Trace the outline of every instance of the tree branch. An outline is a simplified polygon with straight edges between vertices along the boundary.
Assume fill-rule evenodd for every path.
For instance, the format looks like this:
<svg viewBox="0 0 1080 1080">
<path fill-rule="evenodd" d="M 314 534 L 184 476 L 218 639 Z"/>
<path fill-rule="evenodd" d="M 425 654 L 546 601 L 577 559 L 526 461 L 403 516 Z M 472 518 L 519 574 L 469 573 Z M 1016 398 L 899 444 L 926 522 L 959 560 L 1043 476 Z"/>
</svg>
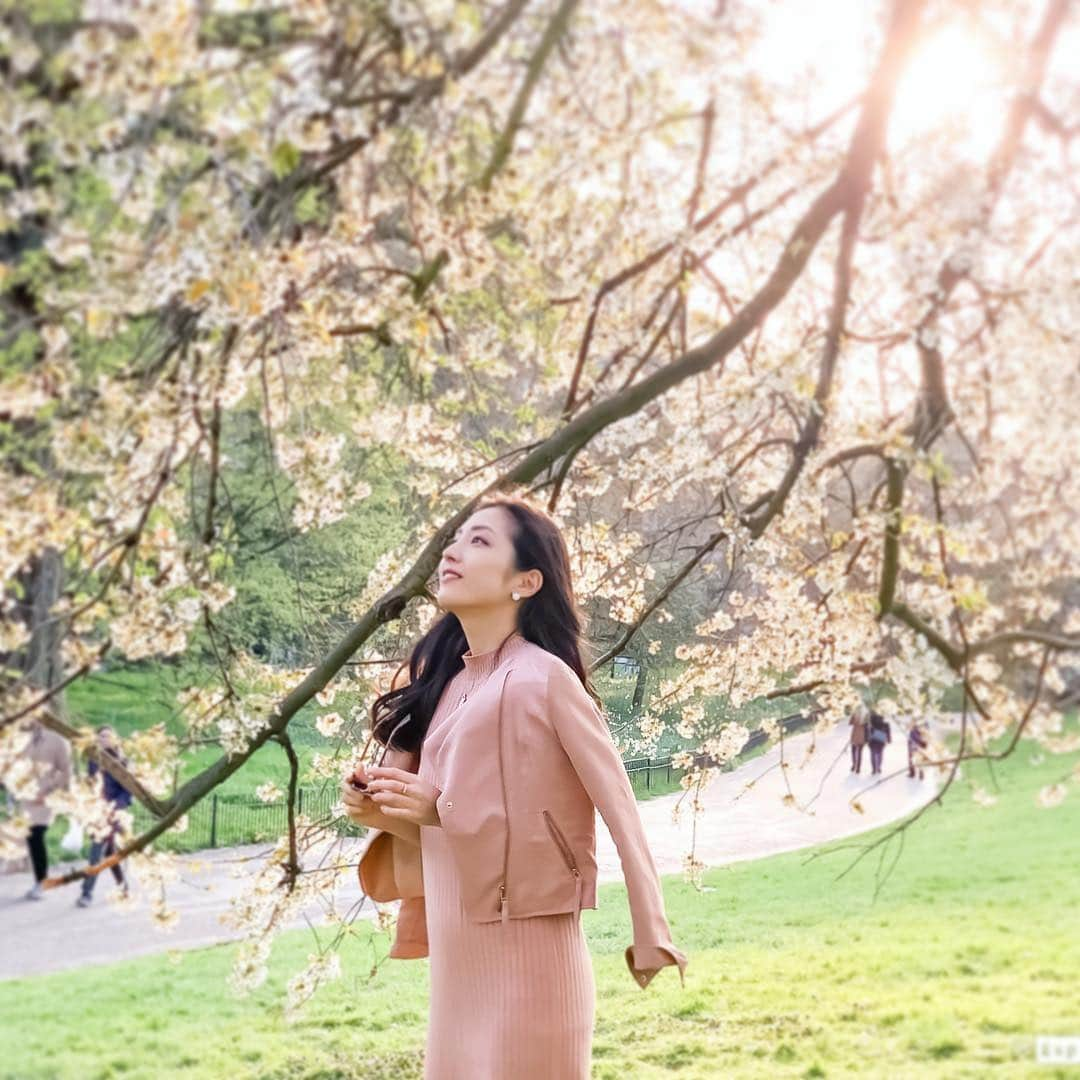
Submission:
<svg viewBox="0 0 1080 1080">
<path fill-rule="evenodd" d="M 540 78 L 547 60 L 558 41 L 565 32 L 579 0 L 562 0 L 558 9 L 549 21 L 539 46 L 529 63 L 526 76 L 513 102 L 505 128 L 496 140 L 490 159 L 478 183 L 480 190 L 489 191 L 494 178 L 509 158 L 517 132 L 522 122 L 534 89 Z"/>
<path fill-rule="evenodd" d="M 184 784 L 166 804 L 162 818 L 118 853 L 120 858 L 142 848 L 165 831 L 186 811 L 243 766 L 257 750 L 286 730 L 293 716 L 329 682 L 378 627 L 398 618 L 411 599 L 424 594 L 445 544 L 478 503 L 489 494 L 528 483 L 571 450 L 592 439 L 598 432 L 633 414 L 674 387 L 712 368 L 738 346 L 785 297 L 802 273 L 833 218 L 848 207 L 861 182 L 865 184 L 879 149 L 887 110 L 903 58 L 911 46 L 914 28 L 925 1 L 898 4 L 883 50 L 883 58 L 867 92 L 861 116 L 839 175 L 813 202 L 798 221 L 767 279 L 724 328 L 665 368 L 589 408 L 539 444 L 472 498 L 437 529 L 404 576 L 380 597 L 309 674 L 280 701 L 268 723 L 241 752 L 222 757 Z M 60 880 L 74 880 L 77 873 Z"/>
</svg>

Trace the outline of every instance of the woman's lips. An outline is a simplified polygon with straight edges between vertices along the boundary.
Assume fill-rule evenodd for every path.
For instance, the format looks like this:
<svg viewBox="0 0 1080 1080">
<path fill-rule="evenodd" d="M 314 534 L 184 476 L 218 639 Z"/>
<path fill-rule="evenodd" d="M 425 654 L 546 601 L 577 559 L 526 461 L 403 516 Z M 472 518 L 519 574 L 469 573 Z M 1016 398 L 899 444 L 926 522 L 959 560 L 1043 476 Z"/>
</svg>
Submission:
<svg viewBox="0 0 1080 1080">
<path fill-rule="evenodd" d="M 444 571 L 441 577 L 441 581 L 444 582 L 450 580 L 458 579 L 462 576 L 458 573 L 453 571 Z"/>
</svg>

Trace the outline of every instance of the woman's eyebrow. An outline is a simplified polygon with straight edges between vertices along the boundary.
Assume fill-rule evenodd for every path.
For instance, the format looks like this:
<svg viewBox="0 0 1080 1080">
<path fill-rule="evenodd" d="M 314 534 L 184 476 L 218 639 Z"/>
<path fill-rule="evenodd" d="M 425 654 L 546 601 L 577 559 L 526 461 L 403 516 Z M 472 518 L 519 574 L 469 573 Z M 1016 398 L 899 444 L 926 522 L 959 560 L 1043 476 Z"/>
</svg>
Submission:
<svg viewBox="0 0 1080 1080">
<path fill-rule="evenodd" d="M 468 527 L 475 530 L 486 529 L 492 531 L 491 527 L 484 524 L 477 524 Z M 455 539 L 460 535 L 461 531 L 460 529 L 454 533 L 453 539 Z"/>
</svg>

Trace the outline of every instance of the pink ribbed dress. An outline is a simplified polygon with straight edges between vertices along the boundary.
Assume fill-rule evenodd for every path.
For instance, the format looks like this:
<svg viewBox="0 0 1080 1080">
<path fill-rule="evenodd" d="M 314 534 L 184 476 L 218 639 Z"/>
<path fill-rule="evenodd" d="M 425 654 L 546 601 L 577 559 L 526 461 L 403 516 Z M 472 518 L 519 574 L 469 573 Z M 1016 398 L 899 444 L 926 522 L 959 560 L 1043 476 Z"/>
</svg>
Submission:
<svg viewBox="0 0 1080 1080">
<path fill-rule="evenodd" d="M 571 912 L 485 923 L 469 922 L 463 906 L 457 869 L 445 834 L 438 825 L 420 828 L 430 968 L 430 1008 L 424 1067 L 424 1080 L 588 1080 L 596 1004 L 593 968 L 578 913 Z M 441 789 L 440 761 L 470 703 L 466 700 L 495 669 L 497 649 L 478 655 L 464 654 L 465 668 L 448 683 L 435 712 L 422 748 L 419 776 Z"/>
</svg>

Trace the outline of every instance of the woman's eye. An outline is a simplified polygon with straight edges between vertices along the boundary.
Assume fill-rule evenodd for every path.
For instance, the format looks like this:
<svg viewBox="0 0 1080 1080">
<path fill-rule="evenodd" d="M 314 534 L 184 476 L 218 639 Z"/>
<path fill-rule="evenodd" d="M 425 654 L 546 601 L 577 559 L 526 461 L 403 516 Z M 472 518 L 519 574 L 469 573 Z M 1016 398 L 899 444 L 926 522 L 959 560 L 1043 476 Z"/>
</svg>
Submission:
<svg viewBox="0 0 1080 1080">
<path fill-rule="evenodd" d="M 472 538 L 475 542 L 475 540 L 479 540 L 486 546 L 488 546 L 488 541 L 477 535 Z M 458 538 L 455 537 L 451 544 L 456 543 Z M 448 547 L 451 545 L 447 545 Z"/>
</svg>

